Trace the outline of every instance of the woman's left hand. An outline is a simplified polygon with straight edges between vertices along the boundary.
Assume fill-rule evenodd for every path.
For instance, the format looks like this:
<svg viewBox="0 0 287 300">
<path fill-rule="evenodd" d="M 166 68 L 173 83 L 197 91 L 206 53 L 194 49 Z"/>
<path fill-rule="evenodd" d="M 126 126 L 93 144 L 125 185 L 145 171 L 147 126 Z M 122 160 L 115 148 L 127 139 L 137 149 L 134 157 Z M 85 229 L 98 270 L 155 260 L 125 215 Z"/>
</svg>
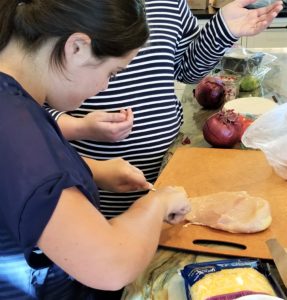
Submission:
<svg viewBox="0 0 287 300">
<path fill-rule="evenodd" d="M 273 20 L 283 8 L 283 4 L 282 1 L 277 1 L 272 4 L 265 7 L 254 9 L 248 9 L 244 7 L 255 2 L 257 0 L 235 0 L 230 3 L 224 6 L 221 10 L 222 15 L 230 31 L 235 37 L 250 36 L 256 35 L 265 29 L 270 25 Z"/>
</svg>

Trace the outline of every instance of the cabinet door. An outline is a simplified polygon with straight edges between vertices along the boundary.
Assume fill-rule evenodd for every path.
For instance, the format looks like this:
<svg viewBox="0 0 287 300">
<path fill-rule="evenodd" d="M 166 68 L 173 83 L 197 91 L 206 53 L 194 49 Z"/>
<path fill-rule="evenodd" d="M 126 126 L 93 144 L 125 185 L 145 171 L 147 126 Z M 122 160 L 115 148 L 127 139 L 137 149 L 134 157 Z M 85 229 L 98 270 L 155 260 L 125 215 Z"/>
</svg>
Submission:
<svg viewBox="0 0 287 300">
<path fill-rule="evenodd" d="M 287 18 L 276 18 L 268 28 L 264 31 L 258 35 L 251 37 L 246 38 L 246 47 L 251 48 L 270 48 L 287 47 Z"/>
<path fill-rule="evenodd" d="M 247 47 L 250 48 L 270 48 L 287 47 L 287 29 L 277 29 L 271 28 L 273 29 L 268 29 L 260 34 L 256 36 L 247 38 Z"/>
</svg>

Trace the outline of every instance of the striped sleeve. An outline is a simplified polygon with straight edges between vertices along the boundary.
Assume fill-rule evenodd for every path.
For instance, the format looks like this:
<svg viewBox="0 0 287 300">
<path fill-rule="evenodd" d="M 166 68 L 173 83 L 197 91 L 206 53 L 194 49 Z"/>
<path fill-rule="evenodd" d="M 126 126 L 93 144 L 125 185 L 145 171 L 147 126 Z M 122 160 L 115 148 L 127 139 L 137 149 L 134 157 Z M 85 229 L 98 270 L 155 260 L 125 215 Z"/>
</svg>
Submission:
<svg viewBox="0 0 287 300">
<path fill-rule="evenodd" d="M 64 111 L 58 111 L 55 109 L 51 108 L 48 104 L 44 104 L 44 107 L 47 111 L 54 119 L 55 120 L 57 121 L 60 116 L 65 113 L 68 113 Z"/>
<path fill-rule="evenodd" d="M 212 70 L 227 50 L 238 40 L 229 30 L 223 18 L 221 10 L 211 18 L 209 22 L 200 30 L 196 19 L 193 15 L 188 6 L 186 0 L 179 0 L 179 10 L 181 14 L 182 24 L 182 36 L 178 45 L 175 60 L 175 78 L 179 81 L 186 83 L 195 83 Z"/>
</svg>

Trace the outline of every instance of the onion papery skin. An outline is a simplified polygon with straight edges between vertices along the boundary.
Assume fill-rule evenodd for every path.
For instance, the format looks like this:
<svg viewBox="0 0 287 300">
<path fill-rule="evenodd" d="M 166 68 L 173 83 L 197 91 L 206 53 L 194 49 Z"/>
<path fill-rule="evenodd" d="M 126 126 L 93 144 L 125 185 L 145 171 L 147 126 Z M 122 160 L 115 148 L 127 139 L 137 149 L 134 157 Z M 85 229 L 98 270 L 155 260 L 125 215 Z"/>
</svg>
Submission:
<svg viewBox="0 0 287 300">
<path fill-rule="evenodd" d="M 203 135 L 205 140 L 211 145 L 215 147 L 222 148 L 232 148 L 236 143 L 240 142 L 242 133 L 242 125 L 239 119 L 239 116 L 232 111 L 232 113 L 229 109 L 228 113 L 225 111 L 221 111 L 214 114 L 209 117 L 204 124 L 203 129 Z M 228 117 L 229 114 L 230 120 Z"/>
</svg>

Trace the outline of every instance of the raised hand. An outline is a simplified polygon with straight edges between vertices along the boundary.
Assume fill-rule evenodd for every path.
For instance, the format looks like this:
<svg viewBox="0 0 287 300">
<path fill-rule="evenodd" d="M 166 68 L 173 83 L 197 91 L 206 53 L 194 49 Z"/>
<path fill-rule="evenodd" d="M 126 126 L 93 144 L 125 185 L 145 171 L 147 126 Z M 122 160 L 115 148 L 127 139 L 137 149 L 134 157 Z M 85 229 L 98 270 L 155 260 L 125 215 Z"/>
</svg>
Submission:
<svg viewBox="0 0 287 300">
<path fill-rule="evenodd" d="M 222 15 L 230 31 L 233 35 L 237 37 L 248 36 L 252 36 L 258 34 L 269 26 L 273 20 L 277 15 L 283 8 L 282 1 L 277 1 L 272 4 L 265 7 L 254 9 L 248 9 L 244 7 L 255 2 L 257 0 L 235 0 L 224 6 L 221 10 Z"/>
</svg>

